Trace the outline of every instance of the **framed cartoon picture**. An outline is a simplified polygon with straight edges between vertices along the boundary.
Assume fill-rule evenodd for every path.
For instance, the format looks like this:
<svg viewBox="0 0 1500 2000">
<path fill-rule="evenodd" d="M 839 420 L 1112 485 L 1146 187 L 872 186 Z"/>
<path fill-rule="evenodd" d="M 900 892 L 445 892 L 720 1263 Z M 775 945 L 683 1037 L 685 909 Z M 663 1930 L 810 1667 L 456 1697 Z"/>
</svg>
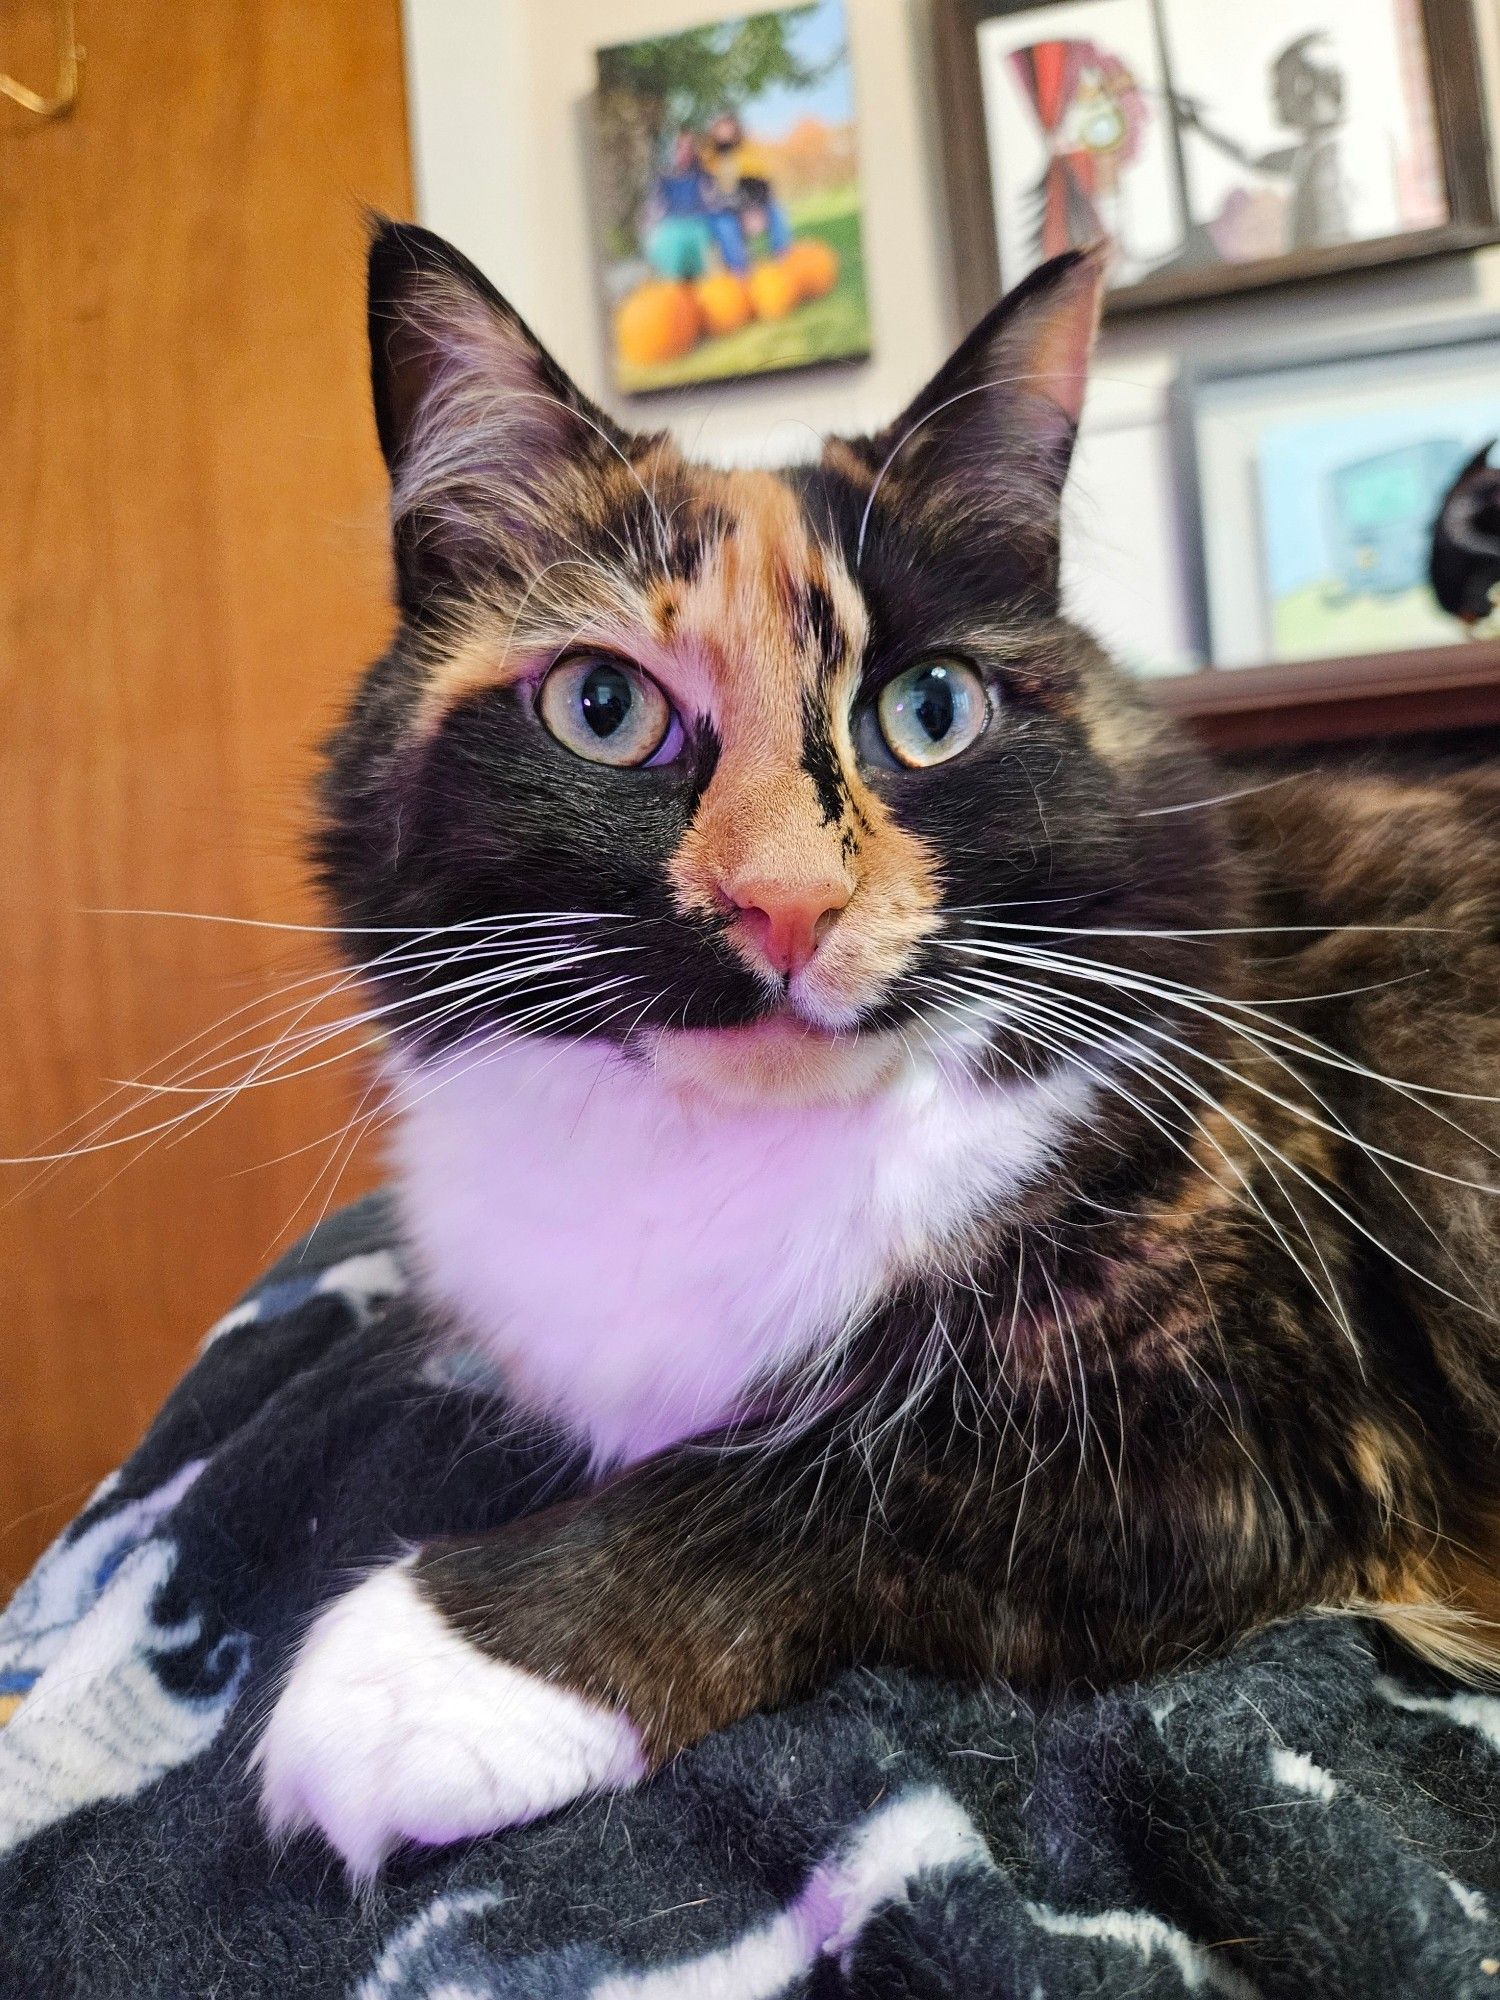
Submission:
<svg viewBox="0 0 1500 2000">
<path fill-rule="evenodd" d="M 1315 352 L 1300 349 L 1184 371 L 1177 389 L 1180 464 L 1199 524 L 1196 569 L 1203 650 L 1216 666 L 1230 668 L 1441 649 L 1466 643 L 1471 623 L 1441 605 L 1430 581 L 1435 523 L 1445 497 L 1466 468 L 1476 467 L 1500 437 L 1500 319 L 1440 327 L 1372 348 L 1372 341 Z"/>
<path fill-rule="evenodd" d="M 596 236 L 613 376 L 618 390 L 638 393 L 864 358 L 870 351 L 853 94 L 842 0 L 811 2 L 600 49 L 594 107 Z"/>
<path fill-rule="evenodd" d="M 975 313 L 1037 263 L 1072 246 L 1106 237 L 1114 247 L 1111 307 L 1150 306 L 1488 242 L 1497 236 L 1471 0 L 1267 0 L 1235 8 L 1173 0 L 938 0 L 941 46 L 950 104 L 948 166 L 966 307 Z"/>
</svg>

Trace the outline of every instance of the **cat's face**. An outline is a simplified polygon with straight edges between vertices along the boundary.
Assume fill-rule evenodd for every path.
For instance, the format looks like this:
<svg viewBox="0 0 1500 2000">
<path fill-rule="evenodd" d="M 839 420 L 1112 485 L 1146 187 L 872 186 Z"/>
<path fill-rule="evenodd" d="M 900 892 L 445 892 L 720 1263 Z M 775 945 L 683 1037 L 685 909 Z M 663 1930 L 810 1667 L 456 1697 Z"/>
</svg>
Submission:
<svg viewBox="0 0 1500 2000">
<path fill-rule="evenodd" d="M 333 745 L 318 856 L 337 911 L 388 998 L 392 1030 L 413 1049 L 505 1032 L 608 1038 L 680 1081 L 739 1098 L 845 1097 L 871 1087 L 917 1043 L 985 1040 L 993 1023 L 943 991 L 939 940 L 969 919 L 1041 902 L 1066 914 L 1142 890 L 1143 838 L 1129 804 L 1166 758 L 1160 734 L 1120 692 L 1097 650 L 1057 617 L 1057 515 L 1097 309 L 1098 259 L 1061 259 L 1011 297 L 890 431 L 873 440 L 831 441 L 816 464 L 780 475 L 692 466 L 665 437 L 628 437 L 580 395 L 470 266 L 425 232 L 387 226 L 372 249 L 371 320 L 377 415 L 391 473 L 402 628 Z"/>
</svg>

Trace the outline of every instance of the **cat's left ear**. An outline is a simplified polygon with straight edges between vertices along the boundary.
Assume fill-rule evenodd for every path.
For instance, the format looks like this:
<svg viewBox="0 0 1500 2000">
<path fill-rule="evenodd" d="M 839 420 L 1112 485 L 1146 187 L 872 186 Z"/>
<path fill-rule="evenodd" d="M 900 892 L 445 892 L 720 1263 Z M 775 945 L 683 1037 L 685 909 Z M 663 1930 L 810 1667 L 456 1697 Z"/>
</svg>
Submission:
<svg viewBox="0 0 1500 2000">
<path fill-rule="evenodd" d="M 369 251 L 368 314 L 373 399 L 380 443 L 389 470 L 399 594 L 406 608 L 416 610 L 447 588 L 463 589 L 512 557 L 522 559 L 555 510 L 556 481 L 569 465 L 624 448 L 625 436 L 576 386 L 482 273 L 442 238 L 418 226 L 382 221 L 374 228 Z"/>
<path fill-rule="evenodd" d="M 1056 503 L 1066 477 L 1083 403 L 1104 291 L 1108 251 L 1103 245 L 1062 255 L 1039 267 L 992 309 L 896 421 L 865 446 L 866 454 L 896 492 L 912 482 L 961 491 L 968 503 L 982 505 L 987 496 L 1008 505 L 1021 485 L 1035 501 Z"/>
</svg>

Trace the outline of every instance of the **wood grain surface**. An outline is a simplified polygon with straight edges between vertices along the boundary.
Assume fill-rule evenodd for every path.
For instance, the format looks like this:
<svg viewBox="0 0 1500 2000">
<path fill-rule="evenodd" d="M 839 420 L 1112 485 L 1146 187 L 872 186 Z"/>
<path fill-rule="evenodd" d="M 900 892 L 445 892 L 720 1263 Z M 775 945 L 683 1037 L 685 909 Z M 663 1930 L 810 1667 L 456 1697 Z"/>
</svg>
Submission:
<svg viewBox="0 0 1500 2000">
<path fill-rule="evenodd" d="M 80 0 L 83 90 L 72 116 L 46 125 L 0 104 L 0 1153 L 26 1153 L 214 1018 L 316 964 L 315 941 L 287 932 L 96 912 L 146 906 L 285 922 L 313 916 L 297 848 L 309 753 L 353 674 L 381 646 L 388 623 L 382 476 L 367 407 L 361 294 L 364 203 L 404 215 L 411 200 L 397 0 L 203 0 L 173 8 L 141 0 Z M 212 1320 L 328 1192 L 319 1140 L 347 1116 L 356 1079 L 341 1066 L 251 1092 L 185 1143 L 126 1148 L 66 1167 L 39 1188 L 18 1168 L 0 1168 L 0 1581 L 9 1581 L 135 1439 Z M 0 9 L 0 69 L 45 71 L 49 7 Z M 372 1178 L 363 1155 L 341 1183 L 348 1194 Z"/>
<path fill-rule="evenodd" d="M 1228 753 L 1443 732 L 1475 731 L 1500 726 L 1500 640 L 1475 640 L 1460 644 L 1362 656 L 1207 671 L 1149 681 L 1150 695 L 1192 730 L 1208 748 Z"/>
</svg>

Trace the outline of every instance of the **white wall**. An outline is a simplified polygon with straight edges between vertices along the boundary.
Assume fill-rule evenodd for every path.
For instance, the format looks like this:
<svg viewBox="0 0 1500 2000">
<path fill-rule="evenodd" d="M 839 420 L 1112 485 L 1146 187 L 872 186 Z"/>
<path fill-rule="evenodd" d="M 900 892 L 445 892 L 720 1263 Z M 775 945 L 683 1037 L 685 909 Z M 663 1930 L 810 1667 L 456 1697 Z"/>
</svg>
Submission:
<svg viewBox="0 0 1500 2000">
<path fill-rule="evenodd" d="M 464 250 L 503 289 L 525 316 L 541 318 L 550 302 L 539 289 L 539 274 L 546 270 L 544 217 L 537 212 L 529 168 L 532 146 L 526 0 L 404 0 L 407 94 L 418 217 Z"/>
<path fill-rule="evenodd" d="M 941 360 L 957 334 L 936 134 L 927 0 L 849 0 L 849 18 L 865 209 L 864 247 L 875 347 L 870 362 L 622 404 L 609 389 L 588 219 L 586 130 L 596 48 L 748 10 L 741 0 L 404 0 L 417 188 L 420 216 L 479 262 L 587 390 L 636 424 L 671 425 L 703 452 L 742 459 L 805 457 L 814 447 L 807 430 L 864 429 L 887 419 Z"/>
<path fill-rule="evenodd" d="M 714 457 L 777 461 L 811 454 L 817 432 L 867 429 L 888 419 L 939 363 L 957 336 L 940 151 L 941 109 L 933 73 L 930 0 L 847 0 L 859 124 L 866 256 L 875 354 L 867 363 L 623 404 L 610 393 L 594 276 L 586 194 L 586 123 L 596 47 L 747 10 L 745 0 L 404 0 L 416 184 L 421 219 L 456 242 L 492 276 L 586 389 L 634 423 L 671 424 L 687 444 Z M 1191 665 L 1191 623 L 1186 558 L 1174 494 L 1166 398 L 1178 361 L 1493 310 L 1500 306 L 1500 249 L 1114 321 L 1106 328 L 1069 497 L 1065 585 L 1071 606 L 1145 672 Z M 1480 0 L 1493 53 L 1500 53 L 1500 3 Z"/>
</svg>

